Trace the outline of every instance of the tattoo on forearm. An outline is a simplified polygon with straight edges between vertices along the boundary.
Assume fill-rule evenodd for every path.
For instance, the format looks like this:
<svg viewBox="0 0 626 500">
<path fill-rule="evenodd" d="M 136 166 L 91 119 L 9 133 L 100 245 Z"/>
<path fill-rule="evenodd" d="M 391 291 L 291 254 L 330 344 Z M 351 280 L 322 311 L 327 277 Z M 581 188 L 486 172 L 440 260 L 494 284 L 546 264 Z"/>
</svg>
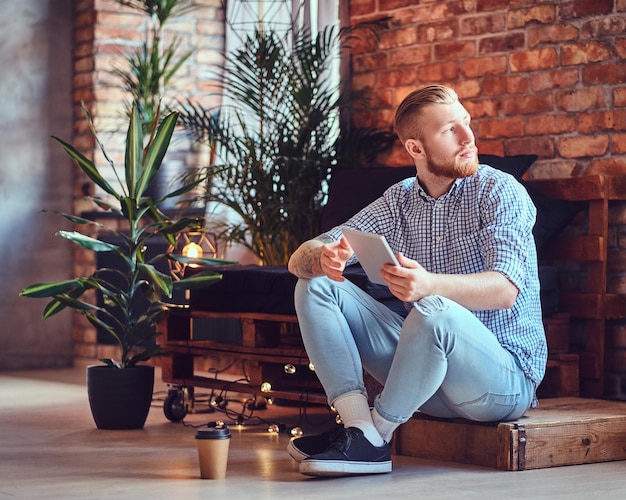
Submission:
<svg viewBox="0 0 626 500">
<path fill-rule="evenodd" d="M 300 249 L 300 254 L 295 262 L 295 269 L 297 276 L 304 278 L 310 278 L 322 275 L 323 273 L 321 268 L 320 259 L 320 247 L 310 248 L 305 247 Z"/>
</svg>

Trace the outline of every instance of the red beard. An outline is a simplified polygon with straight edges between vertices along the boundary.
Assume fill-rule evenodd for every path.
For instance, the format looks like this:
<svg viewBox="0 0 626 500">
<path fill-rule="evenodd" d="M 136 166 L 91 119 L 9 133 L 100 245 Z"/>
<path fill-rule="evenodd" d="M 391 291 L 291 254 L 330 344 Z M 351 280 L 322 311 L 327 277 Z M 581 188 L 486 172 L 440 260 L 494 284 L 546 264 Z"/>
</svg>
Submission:
<svg viewBox="0 0 626 500">
<path fill-rule="evenodd" d="M 471 158 L 463 158 L 461 155 L 469 151 L 467 149 L 455 156 L 453 161 L 439 161 L 435 158 L 429 157 L 428 164 L 428 170 L 433 174 L 438 176 L 457 179 L 471 176 L 477 171 L 478 163 L 478 158 L 476 145 L 470 148 L 474 153 Z"/>
</svg>

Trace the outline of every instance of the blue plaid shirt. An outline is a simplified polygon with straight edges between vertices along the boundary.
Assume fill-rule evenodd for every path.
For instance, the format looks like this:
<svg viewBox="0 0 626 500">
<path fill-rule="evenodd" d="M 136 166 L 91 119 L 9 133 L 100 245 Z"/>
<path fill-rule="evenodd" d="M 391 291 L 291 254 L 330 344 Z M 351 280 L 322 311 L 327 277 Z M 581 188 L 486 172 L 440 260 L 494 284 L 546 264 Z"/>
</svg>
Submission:
<svg viewBox="0 0 626 500">
<path fill-rule="evenodd" d="M 495 335 L 502 346 L 516 356 L 526 375 L 537 387 L 544 376 L 547 357 L 547 347 L 541 312 L 536 250 L 532 233 L 537 212 L 524 187 L 510 175 L 486 165 L 479 165 L 476 175 L 456 180 L 449 192 L 437 199 L 431 198 L 414 178 L 408 178 L 392 186 L 379 198 L 348 220 L 344 226 L 384 235 L 394 253 L 402 252 L 405 256 L 418 262 L 428 271 L 434 273 L 465 274 L 496 271 L 507 277 L 519 290 L 517 299 L 511 309 L 496 309 L 471 312 Z M 343 235 L 340 225 L 321 236 L 337 240 Z M 357 262 L 354 255 L 347 264 Z"/>
</svg>

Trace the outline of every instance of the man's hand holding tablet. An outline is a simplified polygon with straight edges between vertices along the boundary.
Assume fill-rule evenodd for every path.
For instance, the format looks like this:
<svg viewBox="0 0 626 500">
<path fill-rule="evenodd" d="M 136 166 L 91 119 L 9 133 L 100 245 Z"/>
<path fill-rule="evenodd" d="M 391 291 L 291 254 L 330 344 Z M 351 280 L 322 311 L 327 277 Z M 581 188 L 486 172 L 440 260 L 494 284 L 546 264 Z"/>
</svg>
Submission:
<svg viewBox="0 0 626 500">
<path fill-rule="evenodd" d="M 380 274 L 381 269 L 386 264 L 400 265 L 384 237 L 380 235 L 361 231 L 349 228 L 343 228 L 343 233 L 349 243 L 370 280 L 375 283 L 386 285 Z"/>
</svg>

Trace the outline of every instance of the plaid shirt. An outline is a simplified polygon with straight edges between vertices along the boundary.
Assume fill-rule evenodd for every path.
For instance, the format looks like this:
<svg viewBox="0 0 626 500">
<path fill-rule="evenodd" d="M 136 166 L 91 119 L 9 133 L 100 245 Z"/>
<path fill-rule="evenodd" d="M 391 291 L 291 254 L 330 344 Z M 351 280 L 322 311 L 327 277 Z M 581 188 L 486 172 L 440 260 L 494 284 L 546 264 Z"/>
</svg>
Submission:
<svg viewBox="0 0 626 500">
<path fill-rule="evenodd" d="M 347 221 L 344 226 L 384 235 L 394 253 L 402 252 L 405 256 L 418 262 L 428 271 L 434 273 L 463 274 L 497 271 L 507 277 L 519 290 L 516 301 L 510 309 L 471 311 L 497 338 L 501 345 L 516 357 L 525 373 L 537 388 L 544 375 L 547 357 L 547 346 L 542 320 L 536 250 L 532 233 L 536 215 L 536 210 L 524 187 L 510 175 L 486 165 L 479 165 L 477 172 L 470 177 L 456 180 L 449 192 L 437 199 L 430 197 L 413 177 L 392 186 L 380 197 Z M 340 225 L 321 236 L 337 240 L 342 234 Z M 354 255 L 347 264 L 351 264 L 357 261 Z"/>
</svg>

